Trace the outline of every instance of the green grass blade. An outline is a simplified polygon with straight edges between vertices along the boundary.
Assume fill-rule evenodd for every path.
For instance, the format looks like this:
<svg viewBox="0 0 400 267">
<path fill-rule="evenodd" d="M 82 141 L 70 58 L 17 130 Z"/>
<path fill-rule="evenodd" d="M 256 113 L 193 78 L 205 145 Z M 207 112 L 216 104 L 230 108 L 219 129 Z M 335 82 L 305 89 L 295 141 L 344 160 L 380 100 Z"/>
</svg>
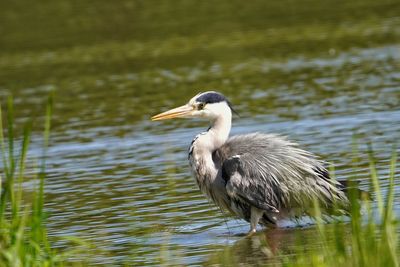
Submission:
<svg viewBox="0 0 400 267">
<path fill-rule="evenodd" d="M 6 150 L 4 138 L 3 129 L 2 111 L 2 108 L 0 103 L 0 141 L 2 156 L 3 165 L 4 171 L 6 175 L 6 177 L 8 177 L 8 172 L 9 174 L 8 167 L 7 159 L 6 154 L 7 156 Z"/>
<path fill-rule="evenodd" d="M 395 149 L 393 149 L 390 165 L 389 180 L 389 189 L 387 194 L 386 205 L 384 223 L 385 225 L 387 222 L 392 220 L 393 207 L 394 201 L 395 178 L 395 173 L 397 158 L 397 153 Z"/>
<path fill-rule="evenodd" d="M 8 174 L 8 168 L 5 145 L 3 131 L 2 109 L 1 104 L 0 103 L 0 142 L 2 157 L 4 173 L 5 173 L 5 180 L 7 180 Z M 3 224 L 3 217 L 5 208 L 6 200 L 5 196 L 7 192 L 7 188 L 6 186 L 3 193 L 1 186 L 2 187 L 3 184 L 1 180 L 0 187 L 1 196 L 0 199 L 0 228 Z"/>
<path fill-rule="evenodd" d="M 373 186 L 376 197 L 377 204 L 378 206 L 379 214 L 383 219 L 384 215 L 384 203 L 378 178 L 377 172 L 375 164 L 375 160 L 371 144 L 369 144 L 369 157 L 370 165 L 369 163 L 371 177 L 371 181 Z"/>
<path fill-rule="evenodd" d="M 23 178 L 25 170 L 25 163 L 30 141 L 30 126 L 26 126 L 24 129 L 24 135 L 23 137 L 21 151 L 19 159 L 19 168 L 18 181 L 18 185 L 17 196 L 14 203 L 13 212 L 13 216 L 17 216 L 21 205 L 22 195 L 22 188 Z"/>
<path fill-rule="evenodd" d="M 397 234 L 394 222 L 393 221 L 394 196 L 395 182 L 395 173 L 397 158 L 397 153 L 395 149 L 393 149 L 392 155 L 390 163 L 389 180 L 389 189 L 387 194 L 385 214 L 384 219 L 382 225 L 382 235 L 383 233 L 382 242 L 382 248 L 380 249 L 390 253 L 386 253 L 387 263 L 393 266 L 399 266 L 399 263 L 397 253 Z"/>
<path fill-rule="evenodd" d="M 32 225 L 33 241 L 37 243 L 42 243 L 47 247 L 48 245 L 46 237 L 45 229 L 43 226 L 43 222 L 44 216 L 43 212 L 44 200 L 44 182 L 45 178 L 47 147 L 48 147 L 50 132 L 51 121 L 53 100 L 53 96 L 50 94 L 46 107 L 46 112 L 44 132 L 44 138 L 43 153 L 41 161 L 40 172 L 38 173 L 39 185 L 38 191 L 35 195 L 34 203 L 33 208 L 33 219 L 34 223 Z"/>
<path fill-rule="evenodd" d="M 9 96 L 7 104 L 7 109 L 8 137 L 8 145 L 9 153 L 8 151 L 9 161 L 10 174 L 8 178 L 11 179 L 13 178 L 13 174 L 15 170 L 14 148 L 14 126 L 13 128 L 14 121 L 14 117 L 13 100 L 12 96 Z"/>
</svg>

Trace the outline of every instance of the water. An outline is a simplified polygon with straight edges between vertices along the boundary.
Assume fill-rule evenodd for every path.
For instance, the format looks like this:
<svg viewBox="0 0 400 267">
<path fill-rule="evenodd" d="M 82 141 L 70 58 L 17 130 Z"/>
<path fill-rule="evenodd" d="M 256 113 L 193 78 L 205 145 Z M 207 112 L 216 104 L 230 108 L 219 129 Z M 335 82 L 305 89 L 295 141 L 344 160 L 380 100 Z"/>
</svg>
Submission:
<svg viewBox="0 0 400 267">
<path fill-rule="evenodd" d="M 41 152 L 41 134 L 46 97 L 49 91 L 55 91 L 55 106 L 48 160 L 48 176 L 46 182 L 46 205 L 49 233 L 59 248 L 66 248 L 67 242 L 61 237 L 78 236 L 94 245 L 86 252 L 92 263 L 102 264 L 157 265 L 161 263 L 202 265 L 218 262 L 225 250 L 232 249 L 242 263 L 264 262 L 269 253 L 259 248 L 263 237 L 270 241 L 283 256 L 293 253 L 295 235 L 311 241 L 316 234 L 311 222 L 304 220 L 301 225 L 285 222 L 285 228 L 262 232 L 259 239 L 245 240 L 240 235 L 248 230 L 248 224 L 222 213 L 202 196 L 190 174 L 187 159 L 187 149 L 192 138 L 208 126 L 206 122 L 184 120 L 153 122 L 149 120 L 152 115 L 184 103 L 199 91 L 214 89 L 224 93 L 231 101 L 241 117 L 234 117 L 232 134 L 257 131 L 283 134 L 335 165 L 338 178 L 343 179 L 356 176 L 365 190 L 369 189 L 368 143 L 372 143 L 383 188 L 387 189 L 388 162 L 393 148 L 399 151 L 400 113 L 400 31 L 400 4 L 396 1 L 308 1 L 269 3 L 257 0 L 244 5 L 240 2 L 222 1 L 215 3 L 188 1 L 164 3 L 134 1 L 82 3 L 59 0 L 41 4 L 6 2 L 0 12 L 0 20 L 5 27 L 0 30 L 0 96 L 3 104 L 7 95 L 13 94 L 16 104 L 16 117 L 19 126 L 33 118 L 33 136 L 29 164 L 33 169 Z M 354 166 L 352 153 L 354 136 L 359 144 L 359 161 Z M 28 177 L 24 185 L 27 192 L 32 191 L 36 182 Z"/>
</svg>

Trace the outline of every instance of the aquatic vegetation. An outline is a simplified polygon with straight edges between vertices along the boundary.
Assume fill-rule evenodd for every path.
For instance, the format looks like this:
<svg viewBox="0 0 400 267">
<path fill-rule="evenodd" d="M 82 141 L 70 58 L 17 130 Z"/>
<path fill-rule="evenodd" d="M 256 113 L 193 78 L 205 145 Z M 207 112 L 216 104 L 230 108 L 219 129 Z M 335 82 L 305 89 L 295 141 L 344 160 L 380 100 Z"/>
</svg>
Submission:
<svg viewBox="0 0 400 267">
<path fill-rule="evenodd" d="M 19 147 L 17 144 L 20 139 L 14 133 L 13 100 L 9 97 L 7 105 L 6 116 L 7 126 L 5 130 L 3 127 L 2 110 L 0 106 L 0 140 L 2 160 L 2 172 L 0 175 L 0 190 L 1 194 L 0 203 L 0 266 L 61 266 L 67 257 L 76 251 L 72 249 L 62 252 L 53 248 L 49 239 L 45 223 L 46 219 L 46 213 L 44 210 L 44 187 L 46 175 L 46 152 L 49 142 L 52 108 L 52 98 L 50 96 L 47 104 L 43 138 L 43 154 L 41 158 L 40 165 L 35 175 L 38 184 L 34 190 L 32 198 L 23 188 L 23 184 L 25 176 L 25 167 L 30 140 L 30 126 L 28 123 L 24 129 L 22 139 Z M 77 239 L 71 238 L 71 242 L 81 242 Z"/>
</svg>

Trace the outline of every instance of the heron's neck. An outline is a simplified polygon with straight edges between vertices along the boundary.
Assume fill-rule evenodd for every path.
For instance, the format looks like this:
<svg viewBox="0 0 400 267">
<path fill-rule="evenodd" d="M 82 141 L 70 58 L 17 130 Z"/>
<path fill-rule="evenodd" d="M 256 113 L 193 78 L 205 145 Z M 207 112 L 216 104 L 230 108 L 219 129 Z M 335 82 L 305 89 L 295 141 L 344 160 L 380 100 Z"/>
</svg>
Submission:
<svg viewBox="0 0 400 267">
<path fill-rule="evenodd" d="M 212 153 L 217 149 L 221 147 L 228 139 L 231 128 L 231 116 L 222 116 L 217 118 L 211 122 L 211 126 L 208 131 L 201 135 L 198 139 L 196 143 L 197 148 L 202 152 L 205 153 L 205 152 Z"/>
<path fill-rule="evenodd" d="M 221 177 L 218 176 L 218 170 L 220 166 L 216 166 L 212 155 L 215 150 L 219 148 L 227 141 L 231 127 L 231 116 L 226 116 L 224 117 L 220 117 L 213 121 L 208 131 L 200 134 L 194 139 L 189 151 L 189 160 L 198 185 L 202 192 L 207 195 L 221 206 L 225 206 L 223 199 L 217 197 L 217 193 L 224 189 L 225 184 Z"/>
</svg>

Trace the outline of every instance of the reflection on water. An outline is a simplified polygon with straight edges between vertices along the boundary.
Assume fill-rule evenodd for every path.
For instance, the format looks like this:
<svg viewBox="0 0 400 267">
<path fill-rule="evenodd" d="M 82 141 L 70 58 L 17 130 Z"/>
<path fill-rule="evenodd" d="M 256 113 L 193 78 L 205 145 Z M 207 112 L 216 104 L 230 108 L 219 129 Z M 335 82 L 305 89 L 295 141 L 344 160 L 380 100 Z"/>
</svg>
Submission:
<svg viewBox="0 0 400 267">
<path fill-rule="evenodd" d="M 192 138 L 207 127 L 206 122 L 180 120 L 159 123 L 148 121 L 151 115 L 184 103 L 197 92 L 215 89 L 225 94 L 231 101 L 241 116 L 234 118 L 232 134 L 257 131 L 281 133 L 300 143 L 302 147 L 335 164 L 338 179 L 355 177 L 361 181 L 361 188 L 369 190 L 367 144 L 371 143 L 378 161 L 378 168 L 384 191 L 387 187 L 388 163 L 392 149 L 397 149 L 400 129 L 400 48 L 395 40 L 399 37 L 398 3 L 388 1 L 384 3 L 353 1 L 346 6 L 337 7 L 335 3 L 326 2 L 326 7 L 311 0 L 313 9 L 306 8 L 300 3 L 293 3 L 291 19 L 273 15 L 284 11 L 285 7 L 277 4 L 266 7 L 257 1 L 246 6 L 243 17 L 229 13 L 227 8 L 238 4 L 218 4 L 215 8 L 221 12 L 216 18 L 205 14 L 213 7 L 205 3 L 195 15 L 178 18 L 188 23 L 175 24 L 173 10 L 166 6 L 153 7 L 141 2 L 126 3 L 126 10 L 136 10 L 142 3 L 143 13 L 134 19 L 139 23 L 115 32 L 115 39 L 105 41 L 103 21 L 79 11 L 69 19 L 68 27 L 59 29 L 68 37 L 64 44 L 57 39 L 58 33 L 44 31 L 40 22 L 36 25 L 37 37 L 31 34 L 23 35 L 21 26 L 14 21 L 16 6 L 10 6 L 0 17 L 15 28 L 14 34 L 4 29 L 7 41 L 0 44 L 0 96 L 15 95 L 16 115 L 20 124 L 34 116 L 34 133 L 29 165 L 33 166 L 41 152 L 40 131 L 44 100 L 49 91 L 56 90 L 55 111 L 49 154 L 45 209 L 48 213 L 49 234 L 54 237 L 77 236 L 89 241 L 95 246 L 87 252 L 96 263 L 146 265 L 165 263 L 201 264 L 214 263 L 225 250 L 234 251 L 239 263 L 258 263 L 278 251 L 281 256 L 295 254 L 298 238 L 313 239 L 315 232 L 311 222 L 305 220 L 299 225 L 287 222 L 283 228 L 266 230 L 252 239 L 244 239 L 240 235 L 248 230 L 248 224 L 224 214 L 202 196 L 190 175 L 187 159 L 187 149 Z M 117 7 L 103 14 L 105 20 L 114 25 L 126 25 L 130 18 Z M 360 151 L 357 162 L 352 161 L 353 137 L 357 138 Z M 72 11 L 76 9 L 59 0 L 59 9 Z M 100 3 L 91 12 L 100 12 L 108 3 Z M 28 180 L 25 185 L 27 191 L 31 190 L 34 183 Z M 214 23 L 207 29 L 203 24 L 206 19 Z M 24 18 L 32 16 L 29 10 L 19 15 Z M 222 31 L 216 20 L 226 21 Z M 31 47 L 22 41 L 33 37 Z M 87 18 L 86 30 L 78 26 Z M 105 19 L 113 14 L 121 20 Z M 61 248 L 66 244 L 61 240 L 55 244 Z M 353 13 L 363 5 L 363 13 Z M 339 26 L 336 22 L 335 15 L 342 20 Z M 175 12 L 184 15 L 183 7 Z M 264 242 L 268 243 L 270 249 L 265 251 Z M 50 10 L 58 5 L 49 3 Z M 130 39 L 123 34 L 133 33 Z M 160 16 L 151 16 L 155 11 Z"/>
</svg>

